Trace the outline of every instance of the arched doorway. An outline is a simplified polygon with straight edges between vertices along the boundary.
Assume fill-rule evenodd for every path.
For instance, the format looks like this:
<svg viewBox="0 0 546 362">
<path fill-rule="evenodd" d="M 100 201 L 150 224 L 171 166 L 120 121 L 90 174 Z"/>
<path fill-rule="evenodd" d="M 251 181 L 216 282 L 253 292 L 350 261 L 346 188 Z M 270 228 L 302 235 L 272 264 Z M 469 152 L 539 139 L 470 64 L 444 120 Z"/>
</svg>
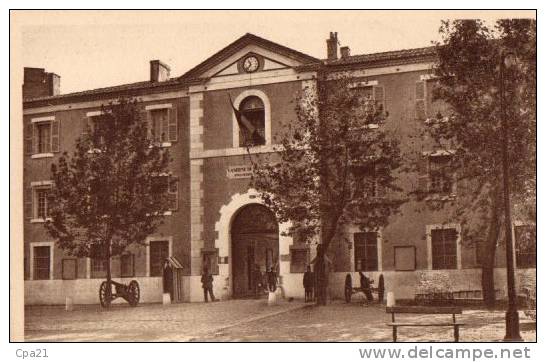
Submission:
<svg viewBox="0 0 546 362">
<path fill-rule="evenodd" d="M 279 237 L 278 224 L 275 215 L 266 207 L 260 204 L 250 204 L 241 208 L 234 217 L 231 227 L 232 259 L 233 297 L 238 298 L 246 297 L 255 295 L 255 279 L 254 271 L 257 266 L 263 274 L 272 267 L 277 267 L 279 258 Z"/>
</svg>

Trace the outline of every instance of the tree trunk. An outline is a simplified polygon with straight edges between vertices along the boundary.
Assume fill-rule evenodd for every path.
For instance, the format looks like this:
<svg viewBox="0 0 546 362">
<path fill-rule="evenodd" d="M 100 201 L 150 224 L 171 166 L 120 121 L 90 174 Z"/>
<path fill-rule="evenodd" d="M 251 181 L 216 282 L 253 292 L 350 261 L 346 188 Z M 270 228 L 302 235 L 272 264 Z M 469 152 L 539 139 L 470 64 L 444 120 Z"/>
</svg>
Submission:
<svg viewBox="0 0 546 362">
<path fill-rule="evenodd" d="M 493 197 L 490 224 L 482 259 L 482 291 L 484 304 L 489 308 L 494 307 L 496 300 L 494 277 L 495 258 L 497 242 L 499 234 L 499 221 L 497 192 L 493 192 Z"/>
<path fill-rule="evenodd" d="M 317 283 L 316 284 L 316 301 L 317 305 L 326 305 L 327 303 L 328 276 L 328 272 L 326 264 L 325 252 L 322 244 L 317 245 L 317 254 L 315 262 L 315 274 Z"/>
<path fill-rule="evenodd" d="M 338 217 L 332 217 L 330 222 L 323 223 L 324 227 L 322 228 L 321 241 L 317 246 L 317 254 L 314 267 L 316 279 L 316 297 L 317 305 L 326 305 L 328 298 L 329 272 L 330 266 L 327 257 L 327 252 L 330 244 L 336 232 Z"/>
</svg>

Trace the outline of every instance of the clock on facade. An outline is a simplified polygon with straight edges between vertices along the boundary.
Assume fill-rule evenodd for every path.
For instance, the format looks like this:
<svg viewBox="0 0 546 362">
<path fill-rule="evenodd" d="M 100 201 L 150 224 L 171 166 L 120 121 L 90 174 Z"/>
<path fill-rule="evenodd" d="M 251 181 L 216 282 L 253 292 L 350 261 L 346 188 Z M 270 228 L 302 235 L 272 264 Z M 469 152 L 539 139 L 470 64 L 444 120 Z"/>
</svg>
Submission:
<svg viewBox="0 0 546 362">
<path fill-rule="evenodd" d="M 256 56 L 252 55 L 247 57 L 246 57 L 243 62 L 243 70 L 248 73 L 255 72 L 259 67 L 259 60 Z"/>
</svg>

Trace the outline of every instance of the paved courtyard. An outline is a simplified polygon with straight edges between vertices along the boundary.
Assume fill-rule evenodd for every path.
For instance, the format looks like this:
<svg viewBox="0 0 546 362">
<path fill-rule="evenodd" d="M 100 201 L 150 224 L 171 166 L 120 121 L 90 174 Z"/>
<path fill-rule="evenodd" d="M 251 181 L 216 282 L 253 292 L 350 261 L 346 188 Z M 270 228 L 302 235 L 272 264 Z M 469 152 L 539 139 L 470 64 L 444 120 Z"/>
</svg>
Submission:
<svg viewBox="0 0 546 362">
<path fill-rule="evenodd" d="M 165 306 L 158 304 L 141 305 L 133 309 L 125 305 L 116 305 L 105 311 L 99 306 L 77 306 L 69 313 L 59 306 L 52 307 L 40 306 L 27 307 L 25 311 L 25 339 L 31 341 L 245 341 L 392 341 L 391 329 L 385 325 L 391 316 L 384 313 L 384 306 L 366 306 L 356 303 L 347 304 L 337 301 L 325 307 L 306 305 L 300 301 L 282 302 L 275 306 L 267 306 L 266 300 L 233 300 L 214 303 L 188 303 Z M 467 324 L 461 331 L 461 341 L 501 341 L 504 335 L 504 313 L 500 311 L 490 311 L 476 309 L 464 311 L 458 320 Z M 399 332 L 399 341 L 452 341 L 453 329 L 444 327 L 430 328 L 402 328 Z M 525 341 L 536 341 L 536 325 L 520 312 L 522 335 Z M 417 316 L 403 317 L 407 320 L 443 320 L 451 316 Z"/>
</svg>

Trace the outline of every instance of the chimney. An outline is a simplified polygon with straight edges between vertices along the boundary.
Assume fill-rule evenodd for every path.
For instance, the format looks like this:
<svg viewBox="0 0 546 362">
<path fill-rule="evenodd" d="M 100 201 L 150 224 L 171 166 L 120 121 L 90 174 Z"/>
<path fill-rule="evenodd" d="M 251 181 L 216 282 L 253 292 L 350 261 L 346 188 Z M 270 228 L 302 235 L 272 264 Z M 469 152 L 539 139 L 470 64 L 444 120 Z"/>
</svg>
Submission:
<svg viewBox="0 0 546 362">
<path fill-rule="evenodd" d="M 153 82 L 162 82 L 168 80 L 170 75 L 170 67 L 166 64 L 162 62 L 159 60 L 151 60 L 150 63 L 150 81 Z"/>
<path fill-rule="evenodd" d="M 348 58 L 350 55 L 350 48 L 348 46 L 344 46 L 340 48 L 341 59 L 342 58 Z"/>
<path fill-rule="evenodd" d="M 23 99 L 27 99 L 50 96 L 55 96 L 60 94 L 60 76 L 54 73 L 45 72 L 45 68 L 38 68 L 24 67 Z"/>
<path fill-rule="evenodd" d="M 327 46 L 327 59 L 330 60 L 336 60 L 338 57 L 338 41 L 337 32 L 330 32 L 330 38 L 326 40 Z"/>
</svg>

